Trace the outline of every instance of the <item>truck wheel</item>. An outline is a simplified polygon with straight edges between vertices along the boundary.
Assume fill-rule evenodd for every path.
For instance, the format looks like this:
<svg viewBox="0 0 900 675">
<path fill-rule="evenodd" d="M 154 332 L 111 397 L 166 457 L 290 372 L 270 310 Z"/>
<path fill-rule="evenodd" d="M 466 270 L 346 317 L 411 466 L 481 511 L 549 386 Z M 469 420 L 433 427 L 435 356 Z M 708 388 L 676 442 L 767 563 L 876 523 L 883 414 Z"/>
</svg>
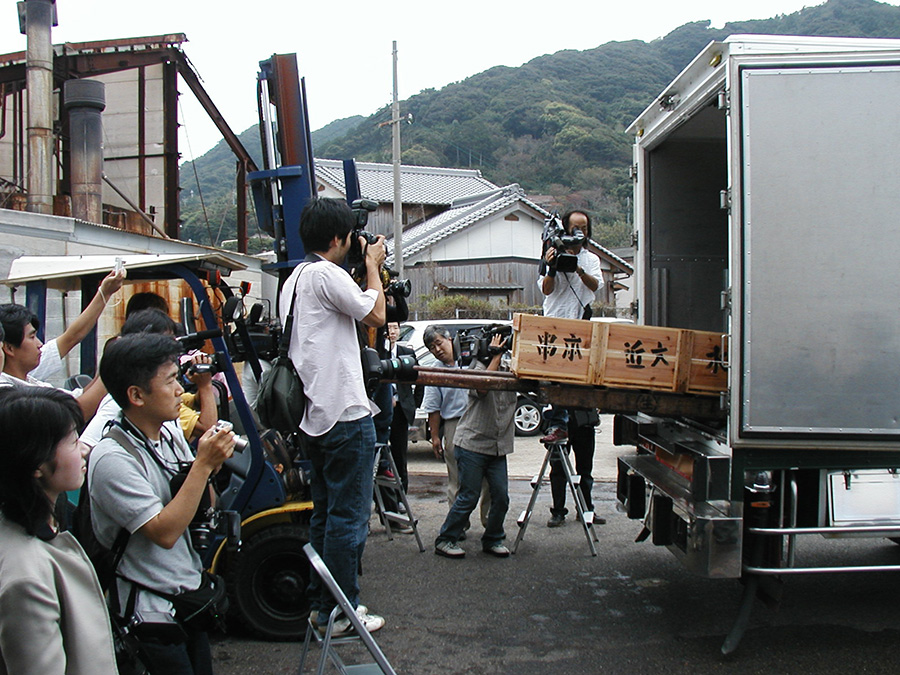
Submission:
<svg viewBox="0 0 900 675">
<path fill-rule="evenodd" d="M 308 542 L 308 526 L 296 524 L 281 524 L 272 526 L 255 534 L 249 538 L 236 558 L 229 574 L 229 588 L 232 594 L 232 601 L 241 621 L 251 632 L 264 639 L 278 641 L 301 640 L 305 634 L 307 618 L 310 610 L 307 593 L 311 566 L 301 548 Z"/>
</svg>

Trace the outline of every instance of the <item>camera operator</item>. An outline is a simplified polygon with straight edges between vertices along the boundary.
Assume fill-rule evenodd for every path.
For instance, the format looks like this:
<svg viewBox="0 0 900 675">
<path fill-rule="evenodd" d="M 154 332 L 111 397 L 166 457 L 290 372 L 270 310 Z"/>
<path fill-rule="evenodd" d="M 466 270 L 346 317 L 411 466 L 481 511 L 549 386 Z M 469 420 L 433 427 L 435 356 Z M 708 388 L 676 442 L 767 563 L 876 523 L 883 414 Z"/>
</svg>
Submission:
<svg viewBox="0 0 900 675">
<path fill-rule="evenodd" d="M 186 623 L 175 609 L 179 597 L 201 589 L 208 578 L 204 573 L 201 559 L 193 547 L 188 529 L 209 486 L 209 481 L 234 450 L 234 436 L 230 431 L 208 430 L 200 439 L 195 458 L 181 433 L 173 433 L 165 424 L 178 418 L 182 392 L 177 361 L 182 347 L 169 336 L 141 333 L 119 338 L 107 348 L 100 365 L 100 376 L 122 411 L 90 454 L 88 481 L 93 529 L 99 542 L 110 550 L 124 529 L 129 535 L 111 593 L 113 611 L 132 615 L 142 625 L 171 628 L 163 638 L 137 635 L 152 673 L 212 673 L 209 643 L 205 630 L 192 623 Z M 174 494 L 171 484 L 176 475 L 186 472 L 186 478 Z"/>
<path fill-rule="evenodd" d="M 588 249 L 591 233 L 591 221 L 587 212 L 572 210 L 562 216 L 562 226 L 567 237 L 563 242 L 569 246 L 562 252 L 554 246 L 548 246 L 542 264 L 538 284 L 544 296 L 543 307 L 544 316 L 577 319 L 590 319 L 591 306 L 603 275 L 599 258 Z M 568 438 L 573 449 L 577 472 L 581 477 L 581 487 L 587 506 L 592 510 L 591 488 L 593 483 L 591 475 L 594 451 L 594 428 L 600 421 L 595 411 L 577 411 L 554 405 L 544 416 L 549 425 L 548 433 L 540 439 L 542 443 L 557 443 Z M 556 527 L 564 523 L 567 510 L 565 506 L 565 478 L 559 462 L 553 461 L 550 476 L 553 498 L 553 505 L 547 527 Z M 563 253 L 576 256 L 574 272 L 558 271 L 559 256 Z M 595 515 L 594 524 L 603 524 L 605 520 Z"/>
<path fill-rule="evenodd" d="M 503 524 L 509 506 L 507 456 L 514 451 L 514 417 L 517 395 L 514 391 L 484 391 L 473 389 L 468 392 L 468 404 L 455 431 L 454 448 L 459 478 L 459 491 L 435 541 L 435 553 L 450 558 L 463 558 L 466 552 L 458 545 L 472 512 L 478 503 L 483 481 L 487 480 L 491 500 L 490 509 L 481 542 L 483 552 L 498 557 L 509 557 L 510 551 L 504 544 L 505 534 Z M 491 338 L 489 348 L 490 358 L 486 365 L 482 360 L 474 362 L 477 370 L 500 371 L 502 358 L 508 347 L 509 337 L 496 333 Z"/>
<path fill-rule="evenodd" d="M 424 388 L 422 408 L 428 415 L 428 425 L 430 432 L 430 440 L 435 457 L 444 461 L 447 469 L 448 479 L 447 490 L 448 508 L 453 506 L 459 492 L 459 477 L 455 452 L 454 435 L 460 419 L 468 404 L 468 390 L 455 387 L 445 387 L 429 385 Z M 423 335 L 423 343 L 433 356 L 439 360 L 435 367 L 450 368 L 458 368 L 453 339 L 445 326 L 432 325 L 425 328 Z M 486 480 L 482 485 L 480 514 L 482 525 L 486 527 L 490 504 L 490 493 Z M 468 520 L 459 539 L 465 540 L 470 524 Z"/>
<path fill-rule="evenodd" d="M 375 434 L 371 405 L 365 389 L 356 322 L 375 328 L 386 325 L 386 312 L 380 270 L 386 256 L 382 235 L 370 242 L 358 235 L 355 244 L 362 248 L 367 290 L 363 291 L 342 266 L 353 244 L 356 216 L 344 201 L 315 197 L 305 205 L 300 218 L 300 236 L 308 255 L 284 283 L 280 300 L 280 316 L 289 316 L 292 299 L 295 303 L 289 355 L 303 383 L 307 406 L 300 427 L 301 442 L 312 464 L 311 489 L 314 507 L 310 525 L 310 542 L 323 559 L 370 633 L 384 626 L 384 618 L 369 614 L 359 602 L 358 567 L 366 542 L 373 491 Z M 309 589 L 310 619 L 324 633 L 335 601 L 316 575 L 312 575 Z M 350 620 L 341 617 L 334 624 L 333 635 L 351 631 Z"/>
</svg>

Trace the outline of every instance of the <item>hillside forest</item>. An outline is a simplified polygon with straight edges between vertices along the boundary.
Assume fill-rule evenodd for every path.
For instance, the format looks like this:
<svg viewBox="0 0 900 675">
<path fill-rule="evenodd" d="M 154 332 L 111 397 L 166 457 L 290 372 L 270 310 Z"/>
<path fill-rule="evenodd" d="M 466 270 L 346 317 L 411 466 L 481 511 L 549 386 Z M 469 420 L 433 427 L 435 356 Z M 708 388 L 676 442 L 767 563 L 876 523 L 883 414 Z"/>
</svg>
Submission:
<svg viewBox="0 0 900 675">
<path fill-rule="evenodd" d="M 628 176 L 632 141 L 624 130 L 708 42 L 741 33 L 900 38 L 900 8 L 870 0 L 830 0 L 823 4 L 767 19 L 730 23 L 714 29 L 708 21 L 688 23 L 649 43 L 636 40 L 609 43 L 584 51 L 566 50 L 536 58 L 519 67 L 495 67 L 439 89 L 427 89 L 401 102 L 401 114 L 411 113 L 415 123 L 402 129 L 402 163 L 414 165 L 474 168 L 498 186 L 516 183 L 547 206 L 563 209 L 576 206 L 588 210 L 595 217 L 594 238 L 610 248 L 627 245 L 630 236 L 631 182 Z M 185 162 L 181 169 L 183 238 L 216 246 L 235 237 L 234 158 L 224 141 L 193 162 Z M 312 133 L 315 157 L 380 162 L 391 162 L 390 127 L 378 125 L 391 117 L 387 106 L 367 116 L 338 120 Z M 241 133 L 241 141 L 256 159 L 261 154 L 256 126 Z M 255 248 L 269 248 L 269 242 L 259 241 Z M 256 233 L 255 220 L 251 220 L 249 233 Z"/>
</svg>

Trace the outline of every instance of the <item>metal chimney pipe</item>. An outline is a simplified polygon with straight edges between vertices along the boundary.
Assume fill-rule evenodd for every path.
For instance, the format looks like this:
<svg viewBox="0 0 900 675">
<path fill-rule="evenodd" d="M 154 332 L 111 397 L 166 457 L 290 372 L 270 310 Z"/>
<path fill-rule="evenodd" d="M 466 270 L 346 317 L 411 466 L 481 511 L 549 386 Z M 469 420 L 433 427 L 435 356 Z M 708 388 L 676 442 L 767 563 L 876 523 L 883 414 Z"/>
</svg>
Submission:
<svg viewBox="0 0 900 675">
<path fill-rule="evenodd" d="M 64 105 L 69 117 L 71 160 L 70 179 L 73 217 L 93 223 L 102 223 L 103 139 L 101 114 L 105 107 L 105 84 L 100 81 L 87 79 L 67 80 L 64 85 Z"/>
<path fill-rule="evenodd" d="M 52 214 L 55 189 L 53 183 L 53 153 L 54 141 L 52 125 L 53 103 L 53 52 L 51 34 L 54 16 L 52 0 L 25 0 L 25 30 L 27 38 L 26 58 L 27 118 L 28 149 L 27 210 L 32 212 Z"/>
</svg>

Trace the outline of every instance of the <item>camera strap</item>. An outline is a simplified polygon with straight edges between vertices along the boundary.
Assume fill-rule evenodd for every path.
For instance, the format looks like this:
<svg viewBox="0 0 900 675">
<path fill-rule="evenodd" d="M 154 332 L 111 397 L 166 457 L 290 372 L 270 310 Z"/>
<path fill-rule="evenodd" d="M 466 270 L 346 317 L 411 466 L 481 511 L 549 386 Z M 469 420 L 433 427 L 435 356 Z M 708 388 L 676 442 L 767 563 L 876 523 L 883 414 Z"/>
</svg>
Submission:
<svg viewBox="0 0 900 675">
<path fill-rule="evenodd" d="M 303 272 L 313 261 L 307 260 L 300 269 L 295 280 L 289 311 L 285 318 L 283 328 L 279 342 L 279 356 L 287 358 L 289 349 L 294 317 L 294 311 L 297 295 L 297 291 L 299 283 L 299 279 Z"/>
<path fill-rule="evenodd" d="M 568 285 L 570 289 L 575 296 L 577 302 L 581 308 L 583 312 L 587 310 L 588 304 L 582 304 L 581 300 L 574 288 L 571 282 L 569 273 L 563 273 L 565 276 Z"/>
<path fill-rule="evenodd" d="M 104 437 L 111 437 L 127 450 L 131 447 L 138 451 L 137 440 L 163 472 L 171 477 L 178 473 L 181 463 L 176 460 L 174 464 L 164 459 L 158 455 L 151 441 L 142 431 L 123 415 L 121 422 L 113 420 L 107 423 L 104 432 Z M 166 429 L 160 428 L 160 445 L 164 440 L 168 445 L 173 457 L 177 457 L 174 440 Z"/>
</svg>

